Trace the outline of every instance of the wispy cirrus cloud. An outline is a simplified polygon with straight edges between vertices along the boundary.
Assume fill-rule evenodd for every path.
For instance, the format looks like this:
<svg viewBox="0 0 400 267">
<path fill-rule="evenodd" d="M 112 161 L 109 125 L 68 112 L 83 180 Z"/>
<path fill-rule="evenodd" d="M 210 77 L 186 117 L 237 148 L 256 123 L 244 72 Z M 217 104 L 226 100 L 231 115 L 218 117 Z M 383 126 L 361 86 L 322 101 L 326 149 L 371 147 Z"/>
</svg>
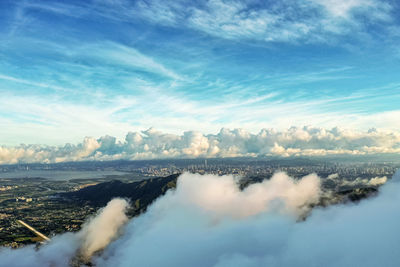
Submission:
<svg viewBox="0 0 400 267">
<path fill-rule="evenodd" d="M 304 1 L 293 0 L 289 1 L 268 1 L 264 3 L 255 1 L 239 1 L 233 0 L 229 1 L 215 0 L 197 2 L 185 1 L 176 1 L 172 2 L 154 0 L 150 1 L 138 1 L 132 6 L 123 1 L 119 4 L 127 17 L 139 16 L 154 23 L 158 23 L 176 27 L 184 26 L 201 31 L 210 35 L 230 39 L 252 39 L 270 42 L 329 42 L 336 37 L 356 33 L 361 35 L 369 31 L 365 24 L 391 23 L 392 19 L 392 8 L 389 2 L 378 0 L 366 0 L 336 1 L 326 0 L 318 1 L 314 0 Z"/>
<path fill-rule="evenodd" d="M 24 4 L 24 8 L 56 13 L 60 15 L 76 17 L 89 17 L 96 20 L 96 16 L 118 21 L 135 21 L 140 18 L 153 23 L 170 27 L 187 28 L 205 33 L 212 36 L 229 39 L 246 39 L 270 42 L 301 42 L 312 43 L 325 42 L 330 43 L 338 37 L 350 35 L 361 37 L 369 32 L 368 24 L 377 26 L 390 24 L 394 21 L 391 2 L 384 0 L 340 0 L 336 1 L 330 0 L 313 0 L 267 1 L 263 2 L 253 1 L 225 0 L 189 1 L 169 1 L 151 0 L 149 1 L 95 1 L 83 4 L 63 4 L 49 5 L 41 3 Z M 88 13 L 87 8 L 92 8 L 92 12 Z"/>
<path fill-rule="evenodd" d="M 69 40 L 63 43 L 47 40 L 41 40 L 37 38 L 25 38 L 22 40 L 14 40 L 16 47 L 9 47 L 6 49 L 14 53 L 19 50 L 25 51 L 30 54 L 37 53 L 43 53 L 47 63 L 62 65 L 63 64 L 68 65 L 68 69 L 74 69 L 71 67 L 80 67 L 78 71 L 93 69 L 94 70 L 107 67 L 133 72 L 145 72 L 177 80 L 183 79 L 181 76 L 159 62 L 157 60 L 133 47 L 111 41 L 105 40 L 98 42 L 86 42 L 82 43 L 77 40 Z M 21 41 L 28 43 L 32 47 L 20 46 Z M 44 65 L 43 58 L 40 62 L 40 65 Z"/>
<path fill-rule="evenodd" d="M 252 132 L 271 127 L 282 130 L 292 126 L 312 125 L 316 127 L 332 128 L 336 126 L 366 130 L 372 127 L 390 129 L 399 128 L 399 111 L 397 104 L 400 100 L 397 62 L 391 59 L 379 37 L 380 46 L 370 53 L 361 55 L 343 48 L 355 40 L 362 41 L 397 27 L 394 16 L 395 5 L 384 0 L 314 1 L 235 1 L 231 0 L 191 1 L 71 1 L 61 3 L 41 1 L 11 3 L 2 11 L 6 16 L 4 34 L 0 47 L 0 125 L 5 131 L 0 132 L 4 145 L 15 145 L 21 143 L 47 143 L 53 145 L 79 141 L 84 136 L 101 136 L 107 134 L 123 139 L 126 132 L 146 129 L 152 127 L 179 135 L 185 131 L 218 132 L 221 127 L 245 128 Z"/>
<path fill-rule="evenodd" d="M 27 93 L 3 93 L 0 99 L 0 123 L 2 128 L 7 130 L 0 133 L 3 144 L 17 144 L 21 142 L 55 144 L 66 142 L 75 142 L 83 136 L 99 136 L 108 134 L 123 138 L 124 134 L 133 129 L 144 129 L 155 126 L 161 130 L 176 133 L 191 130 L 212 133 L 223 127 L 236 128 L 245 128 L 253 132 L 261 128 L 270 127 L 284 129 L 291 126 L 310 125 L 322 127 L 341 127 L 366 130 L 372 127 L 391 129 L 399 128 L 399 111 L 388 106 L 388 110 L 371 113 L 366 107 L 385 104 L 388 98 L 395 102 L 400 96 L 396 91 L 396 86 L 380 90 L 365 90 L 344 96 L 330 97 L 321 95 L 308 100 L 308 94 L 293 96 L 289 99 L 283 94 L 275 92 L 250 97 L 240 98 L 240 93 L 250 93 L 255 87 L 243 88 L 239 91 L 231 93 L 230 97 L 225 99 L 212 97 L 198 100 L 175 91 L 174 87 L 167 84 L 156 86 L 150 83 L 135 83 L 135 79 L 126 85 L 127 90 L 133 84 L 137 93 L 133 94 L 129 91 L 115 95 L 105 92 L 89 92 L 74 90 L 75 97 L 69 91 L 56 90 L 56 94 L 47 94 L 45 98 Z M 23 79 L 23 86 L 34 87 L 35 83 Z M 10 81 L 20 83 L 20 79 L 6 76 Z"/>
<path fill-rule="evenodd" d="M 160 75 L 177 80 L 183 79 L 181 76 L 150 57 L 138 51 L 137 49 L 112 42 L 106 42 L 102 43 L 92 44 L 82 46 L 78 49 L 73 50 L 72 55 L 73 57 L 83 59 L 88 58 L 92 60 L 98 60 L 98 64 L 108 64 L 131 68 L 141 71 L 144 71 Z"/>
</svg>

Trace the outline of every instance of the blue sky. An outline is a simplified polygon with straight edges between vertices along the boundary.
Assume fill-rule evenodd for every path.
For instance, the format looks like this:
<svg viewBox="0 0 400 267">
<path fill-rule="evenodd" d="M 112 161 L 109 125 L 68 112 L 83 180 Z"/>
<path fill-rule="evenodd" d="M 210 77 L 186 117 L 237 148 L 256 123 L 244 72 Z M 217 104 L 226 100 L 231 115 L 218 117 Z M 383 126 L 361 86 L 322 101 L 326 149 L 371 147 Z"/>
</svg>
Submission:
<svg viewBox="0 0 400 267">
<path fill-rule="evenodd" d="M 291 126 L 339 127 L 363 130 L 373 128 L 396 129 L 400 127 L 400 6 L 396 0 L 296 0 L 274 1 L 155 1 L 96 0 L 90 1 L 4 1 L 0 3 L 0 138 L 2 145 L 16 145 L 21 143 L 58 144 L 81 141 L 84 136 L 98 137 L 106 134 L 122 138 L 130 131 L 138 131 L 153 127 L 159 130 L 177 134 L 191 130 L 216 134 L 222 127 L 241 128 L 256 132 L 263 128 L 287 129 Z"/>
</svg>

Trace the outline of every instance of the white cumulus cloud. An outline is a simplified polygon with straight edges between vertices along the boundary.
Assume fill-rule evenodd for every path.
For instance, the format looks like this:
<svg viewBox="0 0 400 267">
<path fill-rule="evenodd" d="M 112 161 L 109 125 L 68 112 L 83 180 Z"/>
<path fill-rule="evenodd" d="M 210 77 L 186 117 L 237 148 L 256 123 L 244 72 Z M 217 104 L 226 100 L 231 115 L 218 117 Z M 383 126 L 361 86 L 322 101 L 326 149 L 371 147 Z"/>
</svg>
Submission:
<svg viewBox="0 0 400 267">
<path fill-rule="evenodd" d="M 85 137 L 82 143 L 59 146 L 33 145 L 22 145 L 13 147 L 7 146 L 0 146 L 0 164 L 29 163 L 37 162 L 46 163 L 53 163 L 71 161 L 98 160 L 109 160 L 124 159 L 128 160 L 143 159 L 176 158 L 219 157 L 244 157 L 267 156 L 280 156 L 284 157 L 295 156 L 357 155 L 378 154 L 400 154 L 400 133 L 393 131 L 382 131 L 374 129 L 365 132 L 348 130 L 337 128 L 328 129 L 312 127 L 293 127 L 283 131 L 279 131 L 272 129 L 263 129 L 256 134 L 247 131 L 243 129 L 222 129 L 216 134 L 205 134 L 194 131 L 188 131 L 180 135 L 164 133 L 151 128 L 141 132 L 129 132 L 123 141 L 119 141 L 116 137 L 104 136 L 99 138 Z"/>
</svg>

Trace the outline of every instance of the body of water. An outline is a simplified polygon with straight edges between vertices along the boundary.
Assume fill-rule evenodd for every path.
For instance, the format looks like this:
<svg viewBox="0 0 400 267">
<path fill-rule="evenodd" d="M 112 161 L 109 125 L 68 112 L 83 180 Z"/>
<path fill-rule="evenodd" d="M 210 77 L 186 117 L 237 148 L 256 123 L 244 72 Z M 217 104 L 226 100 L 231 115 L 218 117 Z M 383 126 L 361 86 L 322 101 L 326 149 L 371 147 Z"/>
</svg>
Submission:
<svg viewBox="0 0 400 267">
<path fill-rule="evenodd" d="M 50 179 L 61 180 L 79 179 L 98 178 L 105 178 L 110 175 L 124 175 L 130 173 L 115 171 L 73 171 L 51 170 L 17 170 L 19 171 L 5 172 L 0 172 L 0 178 L 32 178 L 37 177 Z"/>
</svg>

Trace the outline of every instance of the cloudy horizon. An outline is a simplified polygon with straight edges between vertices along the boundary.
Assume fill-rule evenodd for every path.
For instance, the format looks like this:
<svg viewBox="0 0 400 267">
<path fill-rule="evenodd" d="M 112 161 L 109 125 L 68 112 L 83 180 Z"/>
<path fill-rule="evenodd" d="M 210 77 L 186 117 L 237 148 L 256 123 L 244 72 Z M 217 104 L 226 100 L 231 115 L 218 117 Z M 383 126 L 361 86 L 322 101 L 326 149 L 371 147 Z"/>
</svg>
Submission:
<svg viewBox="0 0 400 267">
<path fill-rule="evenodd" d="M 400 153 L 400 132 L 371 129 L 367 131 L 356 131 L 337 128 L 328 129 L 311 127 L 292 127 L 283 131 L 272 129 L 262 129 L 256 133 L 252 133 L 243 129 L 231 129 L 223 128 L 216 134 L 204 134 L 200 132 L 192 131 L 185 132 L 180 135 L 162 132 L 152 128 L 141 132 L 128 132 L 123 140 L 108 135 L 97 138 L 91 137 L 86 137 L 80 142 L 73 144 L 69 143 L 58 146 L 54 146 L 35 144 L 22 144 L 18 146 L 0 146 L 0 164 L 33 163 L 54 163 L 76 161 L 85 161 L 163 159 L 196 158 L 263 157 L 267 156 L 286 157 L 297 157 L 306 156 L 310 157 L 342 155 L 369 155 L 396 154 Z"/>
</svg>

